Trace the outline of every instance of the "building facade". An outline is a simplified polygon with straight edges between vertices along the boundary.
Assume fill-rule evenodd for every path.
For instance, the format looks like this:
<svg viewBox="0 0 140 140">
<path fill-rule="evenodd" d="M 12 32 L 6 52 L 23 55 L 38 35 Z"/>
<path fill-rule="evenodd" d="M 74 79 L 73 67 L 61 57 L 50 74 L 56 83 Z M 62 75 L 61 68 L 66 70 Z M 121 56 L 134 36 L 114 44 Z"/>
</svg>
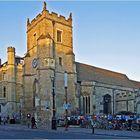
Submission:
<svg viewBox="0 0 140 140">
<path fill-rule="evenodd" d="M 139 112 L 137 108 L 139 103 L 136 103 L 139 101 L 138 96 L 138 91 L 137 91 L 140 87 L 140 86 L 139 82 L 134 81 L 130 80 L 129 79 L 125 74 L 123 74 L 107 70 L 92 66 L 76 62 L 77 80 L 78 89 L 77 91 L 77 95 L 79 99 L 80 114 L 85 114 L 83 115 L 90 114 L 115 114 L 122 111 L 126 111 L 138 113 Z"/>
<path fill-rule="evenodd" d="M 21 109 L 21 102 L 23 98 L 22 93 L 23 93 L 22 78 L 23 70 L 22 72 L 23 60 L 24 62 L 23 58 L 20 57 L 15 55 L 15 48 L 11 47 L 8 47 L 7 52 L 7 59 L 8 61 L 1 65 L 1 63 L 0 66 L 1 66 L 0 69 L 0 113 L 2 117 L 5 117 L 9 115 L 11 118 L 16 117 L 14 116 L 20 117 Z"/>
<path fill-rule="evenodd" d="M 140 87 L 140 82 L 132 81 L 124 74 L 119 73 L 76 62 L 75 61 L 75 56 L 73 50 L 73 41 L 72 18 L 71 12 L 67 19 L 64 17 L 53 12 L 50 14 L 44 1 L 44 6 L 42 12 L 36 16 L 33 20 L 27 19 L 27 51 L 24 57 L 17 57 L 15 54 L 15 48 L 9 46 L 7 53 L 8 59 L 5 63 L 0 65 L 0 106 L 1 115 L 8 115 L 11 117 L 15 114 L 19 113 L 22 120 L 27 120 L 27 114 L 31 114 L 31 116 L 35 116 L 36 119 L 41 121 L 44 126 L 51 128 L 51 121 L 53 116 L 57 117 L 61 116 L 65 116 L 65 110 L 67 107 L 69 115 L 79 115 L 108 114 L 115 114 L 121 111 L 128 111 L 140 113 L 139 108 L 140 101 L 138 92 Z M 64 73 L 67 72 L 67 89 L 64 84 Z M 66 98 L 69 105 L 69 107 L 66 105 Z"/>
<path fill-rule="evenodd" d="M 76 82 L 75 57 L 73 52 L 72 35 L 72 17 L 71 13 L 68 19 L 60 15 L 59 17 L 56 13 L 50 13 L 46 8 L 46 3 L 44 3 L 44 7 L 42 13 L 37 16 L 37 17 L 30 22 L 28 18 L 27 25 L 27 51 L 26 55 L 24 59 L 23 77 L 24 93 L 24 114 L 30 113 L 38 119 L 51 126 L 51 121 L 53 114 L 52 108 L 56 112 L 57 112 L 56 116 L 64 115 L 65 113 L 63 106 L 65 103 L 64 74 L 66 70 L 68 74 L 68 79 L 67 97 L 68 101 L 71 105 L 71 109 L 74 110 L 76 105 L 75 90 Z M 54 109 L 53 104 L 55 100 L 56 107 Z M 53 88 L 55 89 L 53 94 Z"/>
</svg>

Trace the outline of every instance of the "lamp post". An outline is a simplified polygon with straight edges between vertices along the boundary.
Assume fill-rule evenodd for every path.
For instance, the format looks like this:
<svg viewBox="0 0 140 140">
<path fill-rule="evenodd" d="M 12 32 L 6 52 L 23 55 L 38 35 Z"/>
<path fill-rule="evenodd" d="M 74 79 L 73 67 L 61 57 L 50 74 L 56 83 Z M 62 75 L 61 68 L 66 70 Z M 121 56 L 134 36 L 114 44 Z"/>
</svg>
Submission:
<svg viewBox="0 0 140 140">
<path fill-rule="evenodd" d="M 115 113 L 114 105 L 115 103 L 114 98 L 115 90 L 116 89 L 112 89 L 113 95 L 112 99 L 113 97 L 113 116 Z"/>
<path fill-rule="evenodd" d="M 52 107 L 53 112 L 52 121 L 52 129 L 55 130 L 56 130 L 57 126 L 56 128 L 56 123 L 55 110 L 55 77 L 53 76 L 51 76 L 52 86 L 52 91 L 53 103 L 52 101 L 53 105 L 53 109 Z"/>
<path fill-rule="evenodd" d="M 136 115 L 137 111 L 137 97 L 139 96 L 140 90 L 140 89 L 136 90 L 138 89 L 134 89 L 135 96 L 134 97 L 134 112 Z"/>
<path fill-rule="evenodd" d="M 53 72 L 53 76 L 51 77 L 52 83 L 52 90 L 53 104 L 53 109 L 52 124 L 52 129 L 55 130 L 57 129 L 56 119 L 55 114 L 56 113 L 55 106 L 55 79 L 56 73 L 55 68 L 57 67 L 55 67 L 54 66 Z M 56 60 L 55 47 L 55 21 L 52 21 L 53 28 L 53 32 L 52 45 L 52 56 L 54 60 L 55 64 L 55 66 L 56 66 Z"/>
<path fill-rule="evenodd" d="M 65 131 L 69 130 L 68 129 L 68 108 L 67 95 L 67 88 L 68 84 L 67 86 L 68 79 L 67 76 L 67 72 L 65 70 L 64 77 L 64 81 L 65 95 L 65 113 L 66 117 L 65 126 Z"/>
</svg>

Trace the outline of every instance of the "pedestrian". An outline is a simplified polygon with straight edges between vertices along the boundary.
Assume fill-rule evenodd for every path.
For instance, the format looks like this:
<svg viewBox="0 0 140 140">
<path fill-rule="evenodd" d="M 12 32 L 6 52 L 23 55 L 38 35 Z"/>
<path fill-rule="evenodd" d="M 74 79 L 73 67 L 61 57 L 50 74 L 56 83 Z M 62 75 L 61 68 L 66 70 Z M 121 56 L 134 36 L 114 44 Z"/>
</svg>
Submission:
<svg viewBox="0 0 140 140">
<path fill-rule="evenodd" d="M 31 121 L 32 127 L 31 125 L 32 129 L 35 128 L 36 128 L 36 122 L 34 116 L 33 118 L 32 116 Z"/>
<path fill-rule="evenodd" d="M 5 126 L 6 122 L 6 117 L 4 117 L 3 119 L 3 123 Z"/>
<path fill-rule="evenodd" d="M 1 126 L 1 122 L 2 120 L 0 115 L 0 117 L 0 124 Z"/>
<path fill-rule="evenodd" d="M 31 116 L 31 114 L 29 112 L 27 115 L 27 124 L 28 128 L 30 128 Z"/>
<path fill-rule="evenodd" d="M 92 118 L 91 120 L 91 124 L 92 130 L 92 134 L 94 134 L 95 122 Z"/>
<path fill-rule="evenodd" d="M 10 118 L 8 114 L 7 119 L 7 123 L 9 123 Z"/>
</svg>

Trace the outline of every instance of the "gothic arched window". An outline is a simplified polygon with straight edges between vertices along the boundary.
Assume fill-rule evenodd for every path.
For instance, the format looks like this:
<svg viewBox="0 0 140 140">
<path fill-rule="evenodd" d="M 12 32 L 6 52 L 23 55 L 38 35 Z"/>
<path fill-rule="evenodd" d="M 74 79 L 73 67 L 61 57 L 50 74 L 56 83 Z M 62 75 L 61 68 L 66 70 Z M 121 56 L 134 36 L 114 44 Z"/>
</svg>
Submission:
<svg viewBox="0 0 140 140">
<path fill-rule="evenodd" d="M 3 96 L 5 99 L 6 95 L 6 87 L 4 85 L 3 90 Z"/>
<path fill-rule="evenodd" d="M 107 94 L 103 96 L 103 113 L 106 114 L 111 114 L 111 96 L 108 94 Z"/>
</svg>

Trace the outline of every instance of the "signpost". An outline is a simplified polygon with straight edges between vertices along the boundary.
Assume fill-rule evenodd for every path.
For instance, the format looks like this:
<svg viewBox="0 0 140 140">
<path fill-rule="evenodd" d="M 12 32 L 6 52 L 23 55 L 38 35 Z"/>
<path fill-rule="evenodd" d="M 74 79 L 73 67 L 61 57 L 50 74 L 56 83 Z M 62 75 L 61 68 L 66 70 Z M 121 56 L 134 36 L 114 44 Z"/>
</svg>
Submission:
<svg viewBox="0 0 140 140">
<path fill-rule="evenodd" d="M 65 102 L 63 105 L 63 108 L 69 110 L 71 108 L 71 104 L 69 103 L 66 104 Z"/>
<path fill-rule="evenodd" d="M 66 132 L 68 129 L 68 109 L 67 96 L 67 85 L 68 87 L 67 83 L 68 81 L 67 72 L 65 70 L 64 77 L 64 81 L 65 95 L 65 104 L 64 105 L 66 116 L 65 130 Z"/>
</svg>

